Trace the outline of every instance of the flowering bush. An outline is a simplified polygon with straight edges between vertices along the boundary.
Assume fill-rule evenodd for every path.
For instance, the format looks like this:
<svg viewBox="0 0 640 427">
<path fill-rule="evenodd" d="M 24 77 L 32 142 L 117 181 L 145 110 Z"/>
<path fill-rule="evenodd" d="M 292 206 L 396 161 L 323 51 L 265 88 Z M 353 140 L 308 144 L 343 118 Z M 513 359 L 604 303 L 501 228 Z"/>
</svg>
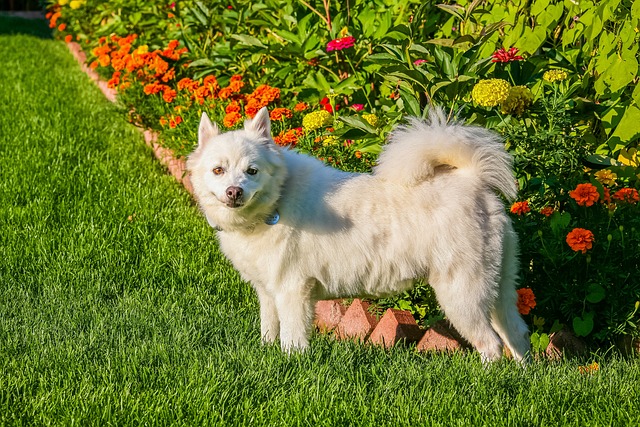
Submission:
<svg viewBox="0 0 640 427">
<path fill-rule="evenodd" d="M 533 209 L 513 215 L 517 229 L 523 237 L 521 241 L 524 281 L 538 297 L 535 315 L 548 319 L 566 321 L 577 335 L 592 338 L 597 341 L 610 340 L 621 334 L 637 334 L 637 314 L 640 297 L 640 278 L 637 274 L 640 264 L 640 209 L 637 189 L 611 181 L 612 172 L 598 174 L 606 184 L 597 180 L 587 183 L 580 183 L 556 199 L 552 204 L 537 210 Z"/>
<path fill-rule="evenodd" d="M 133 123 L 161 131 L 162 143 L 185 155 L 195 145 L 198 120 L 202 111 L 226 128 L 234 129 L 265 105 L 270 109 L 275 143 L 312 154 L 334 166 L 353 171 L 369 171 L 389 131 L 407 115 L 422 116 L 435 104 L 503 135 L 508 149 L 514 154 L 520 201 L 510 208 L 523 241 L 523 285 L 521 310 L 541 333 L 542 317 L 570 324 L 579 333 L 601 341 L 626 333 L 638 335 L 635 302 L 640 299 L 636 276 L 640 254 L 636 235 L 640 159 L 638 153 L 640 91 L 637 87 L 639 41 L 638 4 L 615 0 L 564 2 L 515 0 L 507 9 L 497 0 L 478 2 L 463 0 L 436 6 L 416 0 L 398 3 L 386 0 L 340 2 L 265 0 L 235 0 L 230 3 L 194 1 L 159 3 L 124 0 L 49 1 L 48 20 L 61 39 L 82 43 L 94 68 L 118 90 L 119 100 Z M 421 318 L 432 316 L 433 299 L 425 284 L 414 292 L 385 302 L 391 306 L 408 307 Z"/>
</svg>

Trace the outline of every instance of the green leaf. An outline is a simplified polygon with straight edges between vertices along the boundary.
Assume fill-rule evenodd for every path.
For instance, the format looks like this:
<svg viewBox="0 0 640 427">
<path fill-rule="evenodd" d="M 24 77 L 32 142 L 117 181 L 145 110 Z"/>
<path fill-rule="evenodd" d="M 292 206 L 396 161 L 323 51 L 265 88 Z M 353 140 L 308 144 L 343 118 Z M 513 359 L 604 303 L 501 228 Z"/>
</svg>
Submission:
<svg viewBox="0 0 640 427">
<path fill-rule="evenodd" d="M 260 40 L 255 37 L 243 34 L 233 34 L 232 33 L 231 38 L 235 39 L 241 42 L 246 45 L 259 47 L 264 48 L 268 47 L 267 46 L 263 44 Z"/>
<path fill-rule="evenodd" d="M 461 20 L 461 21 L 464 20 L 464 15 L 465 11 L 464 7 L 457 5 L 452 5 L 438 4 L 437 7 L 451 14 L 455 17 Z"/>
<path fill-rule="evenodd" d="M 585 336 L 589 335 L 592 331 L 594 326 L 593 318 L 595 313 L 593 312 L 587 312 L 581 317 L 575 317 L 573 320 L 573 329 L 577 336 Z"/>
<path fill-rule="evenodd" d="M 365 120 L 360 116 L 343 116 L 338 119 L 349 125 L 354 128 L 362 130 L 370 134 L 377 135 L 378 132 L 376 128 L 372 126 Z"/>
<path fill-rule="evenodd" d="M 617 92 L 633 81 L 637 74 L 638 70 L 638 63 L 634 54 L 626 54 L 627 50 L 623 50 L 623 56 L 614 55 L 615 59 L 609 68 L 605 71 L 601 77 L 604 81 L 605 84 L 612 93 Z"/>
<path fill-rule="evenodd" d="M 550 339 L 548 334 L 544 333 L 543 333 L 539 335 L 538 350 L 541 351 L 545 351 L 549 345 L 550 343 Z"/>
<path fill-rule="evenodd" d="M 613 132 L 612 137 L 616 137 L 620 139 L 624 146 L 628 142 L 637 138 L 640 134 L 640 108 L 634 104 L 631 104 L 624 112 L 620 121 Z"/>
<path fill-rule="evenodd" d="M 588 286 L 586 300 L 591 303 L 597 303 L 601 301 L 605 298 L 606 294 L 604 287 L 597 283 L 593 283 Z"/>
<path fill-rule="evenodd" d="M 209 67 L 214 65 L 213 61 L 211 59 L 207 58 L 202 58 L 189 63 L 188 67 L 190 68 L 207 66 Z"/>
</svg>

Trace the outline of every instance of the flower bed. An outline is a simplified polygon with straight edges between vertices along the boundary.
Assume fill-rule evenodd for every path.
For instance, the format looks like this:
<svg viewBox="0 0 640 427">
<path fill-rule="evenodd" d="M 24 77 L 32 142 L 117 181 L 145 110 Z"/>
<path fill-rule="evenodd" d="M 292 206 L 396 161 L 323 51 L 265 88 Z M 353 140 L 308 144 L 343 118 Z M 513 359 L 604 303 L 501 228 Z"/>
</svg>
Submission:
<svg viewBox="0 0 640 427">
<path fill-rule="evenodd" d="M 564 325 L 589 342 L 601 344 L 639 335 L 640 268 L 638 127 L 640 91 L 637 87 L 638 11 L 611 1 L 566 5 L 537 1 L 529 8 L 517 1 L 505 11 L 500 2 L 487 1 L 482 9 L 464 2 L 433 7 L 410 1 L 405 3 L 356 1 L 349 9 L 338 9 L 321 2 L 292 5 L 284 1 L 216 3 L 188 2 L 141 6 L 123 0 L 102 2 L 61 0 L 50 4 L 48 19 L 61 39 L 78 41 L 90 58 L 88 62 L 114 88 L 132 123 L 158 131 L 160 144 L 183 156 L 195 145 L 198 118 L 203 111 L 226 128 L 234 129 L 264 105 L 270 109 L 276 143 L 307 152 L 345 170 L 366 171 L 371 168 L 389 130 L 408 114 L 420 116 L 434 103 L 504 135 L 508 147 L 515 157 L 520 200 L 510 208 L 522 242 L 522 270 L 521 311 L 532 324 L 534 346 L 542 350 L 550 334 Z M 378 302 L 380 307 L 409 309 L 423 324 L 433 324 L 439 317 L 429 286 L 422 285 L 410 294 Z"/>
</svg>

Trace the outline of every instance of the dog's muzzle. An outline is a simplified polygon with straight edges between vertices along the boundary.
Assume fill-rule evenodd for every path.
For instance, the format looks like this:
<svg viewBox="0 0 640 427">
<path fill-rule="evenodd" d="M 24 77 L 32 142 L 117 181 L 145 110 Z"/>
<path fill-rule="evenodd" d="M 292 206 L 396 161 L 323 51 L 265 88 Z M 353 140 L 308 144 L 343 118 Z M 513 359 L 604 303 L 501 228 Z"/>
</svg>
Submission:
<svg viewBox="0 0 640 427">
<path fill-rule="evenodd" d="M 243 192 L 243 188 L 235 186 L 230 186 L 225 191 L 227 199 L 226 204 L 229 207 L 233 208 L 237 207 L 242 206 Z"/>
</svg>

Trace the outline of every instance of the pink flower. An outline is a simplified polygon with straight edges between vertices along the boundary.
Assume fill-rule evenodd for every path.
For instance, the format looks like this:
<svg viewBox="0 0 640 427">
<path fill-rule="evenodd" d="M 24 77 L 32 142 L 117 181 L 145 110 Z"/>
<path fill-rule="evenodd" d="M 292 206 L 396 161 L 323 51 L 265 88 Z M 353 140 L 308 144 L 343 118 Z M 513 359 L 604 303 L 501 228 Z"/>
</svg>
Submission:
<svg viewBox="0 0 640 427">
<path fill-rule="evenodd" d="M 341 50 L 346 49 L 352 47 L 355 43 L 355 37 L 351 36 L 341 38 L 332 40 L 328 43 L 326 48 L 327 52 Z"/>
<path fill-rule="evenodd" d="M 413 63 L 415 66 L 419 66 L 424 63 L 428 62 L 427 60 L 423 59 L 418 59 L 413 62 Z"/>
<path fill-rule="evenodd" d="M 358 112 L 363 110 L 364 109 L 364 105 L 362 104 L 352 104 L 351 107 L 354 111 Z"/>
<path fill-rule="evenodd" d="M 512 46 L 508 51 L 504 48 L 499 49 L 492 54 L 492 62 L 500 62 L 502 63 L 515 61 L 525 59 L 521 56 L 517 55 L 518 49 Z"/>
</svg>

